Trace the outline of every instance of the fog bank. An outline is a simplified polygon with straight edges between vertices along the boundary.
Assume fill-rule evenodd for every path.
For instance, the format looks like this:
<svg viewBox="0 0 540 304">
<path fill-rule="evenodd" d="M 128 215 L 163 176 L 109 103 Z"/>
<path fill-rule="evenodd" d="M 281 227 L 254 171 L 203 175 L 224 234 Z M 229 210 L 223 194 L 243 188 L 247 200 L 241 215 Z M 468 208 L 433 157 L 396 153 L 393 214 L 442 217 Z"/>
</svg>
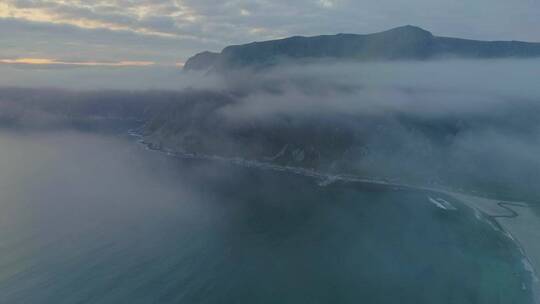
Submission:
<svg viewBox="0 0 540 304">
<path fill-rule="evenodd" d="M 92 117 L 91 124 L 100 123 L 105 118 L 134 119 L 147 142 L 155 147 L 190 153 L 239 157 L 290 166 L 309 168 L 331 173 L 345 173 L 425 185 L 441 185 L 473 191 L 539 199 L 536 182 L 540 177 L 540 162 L 536 156 L 540 153 L 540 87 L 536 85 L 540 68 L 540 60 L 446 60 L 420 62 L 326 63 L 278 66 L 266 69 L 230 71 L 224 74 L 200 73 L 186 73 L 175 90 L 95 90 L 75 91 L 32 89 L 2 89 L 0 99 L 0 122 L 5 126 L 42 128 L 51 125 L 69 128 Z"/>
</svg>

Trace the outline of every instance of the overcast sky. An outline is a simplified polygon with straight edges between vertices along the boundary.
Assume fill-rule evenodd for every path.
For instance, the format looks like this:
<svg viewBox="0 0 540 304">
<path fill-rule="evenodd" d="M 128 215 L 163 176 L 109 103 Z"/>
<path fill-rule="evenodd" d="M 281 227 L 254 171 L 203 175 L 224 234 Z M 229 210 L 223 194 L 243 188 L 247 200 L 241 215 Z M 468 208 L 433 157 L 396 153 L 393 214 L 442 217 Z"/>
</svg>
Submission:
<svg viewBox="0 0 540 304">
<path fill-rule="evenodd" d="M 127 66 L 165 65 L 169 66 L 180 65 L 192 54 L 205 50 L 219 51 L 226 45 L 297 35 L 329 34 L 342 32 L 357 33 L 367 33 L 379 31 L 406 24 L 418 25 L 438 35 L 491 40 L 517 40 L 540 41 L 540 1 L 534 0 L 322 0 L 83 0 L 0 0 L 0 64 L 6 65 L 29 64 L 45 64 L 89 66 L 99 65 L 120 68 Z"/>
<path fill-rule="evenodd" d="M 372 33 L 408 24 L 423 27 L 436 35 L 487 40 L 513 40 L 540 41 L 540 0 L 295 0 L 40 0 L 0 0 L 0 86 L 43 86 L 85 88 L 171 88 L 179 81 L 178 69 L 191 55 L 204 50 L 219 51 L 227 45 L 279 38 L 295 35 L 313 35 L 343 33 Z"/>
</svg>

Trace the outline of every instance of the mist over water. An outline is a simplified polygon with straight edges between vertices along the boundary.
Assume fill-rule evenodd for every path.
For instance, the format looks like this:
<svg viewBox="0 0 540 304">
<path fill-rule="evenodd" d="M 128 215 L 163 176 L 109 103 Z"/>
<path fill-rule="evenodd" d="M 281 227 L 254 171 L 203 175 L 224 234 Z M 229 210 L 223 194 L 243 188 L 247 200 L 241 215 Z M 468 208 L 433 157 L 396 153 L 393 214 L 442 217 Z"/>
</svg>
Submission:
<svg viewBox="0 0 540 304">
<path fill-rule="evenodd" d="M 125 67 L 83 67 L 33 66 L 0 65 L 0 87 L 51 88 L 73 90 L 125 90 L 129 91 L 160 90 L 179 90 L 187 87 L 212 86 L 217 85 L 214 80 L 201 77 L 204 75 L 185 75 L 179 67 L 171 66 Z"/>
<path fill-rule="evenodd" d="M 399 183 L 435 187 L 462 188 L 537 203 L 540 168 L 540 92 L 536 84 L 540 60 L 463 61 L 445 60 L 429 62 L 360 63 L 325 63 L 232 72 L 228 74 L 178 74 L 160 83 L 159 78 L 136 78 L 124 69 L 125 77 L 94 78 L 98 71 L 83 73 L 98 82 L 63 81 L 81 70 L 41 70 L 29 78 L 28 87 L 57 87 L 61 89 L 0 89 L 0 302 L 13 303 L 308 303 L 531 303 L 531 275 L 522 265 L 522 253 L 493 223 L 449 196 L 434 192 L 359 183 L 339 182 L 322 187 L 319 180 L 294 174 L 231 165 L 224 162 L 174 158 L 146 149 L 126 135 L 129 128 L 145 129 L 147 140 L 156 140 L 160 147 L 182 148 L 183 137 L 208 144 L 205 153 L 213 155 L 262 157 L 267 161 L 286 147 L 305 152 L 312 148 L 329 159 L 319 164 L 286 162 L 282 164 L 333 173 L 350 173 L 366 178 L 388 178 Z"/>
<path fill-rule="evenodd" d="M 540 61 L 533 59 L 453 60 L 359 63 L 328 62 L 299 65 L 280 65 L 266 69 L 229 71 L 225 74 L 207 73 L 186 73 L 179 70 L 160 71 L 151 67 L 126 69 L 100 74 L 100 69 L 65 68 L 59 73 L 52 67 L 42 69 L 10 67 L 29 74 L 27 86 L 41 86 L 34 78 L 55 81 L 66 89 L 0 89 L 0 124 L 40 130 L 70 127 L 87 128 L 86 118 L 129 118 L 139 122 L 147 122 L 145 132 L 153 137 L 159 146 L 182 150 L 194 142 L 207 147 L 205 151 L 194 150 L 190 152 L 225 156 L 264 159 L 277 155 L 285 146 L 292 150 L 313 150 L 314 158 L 324 155 L 319 163 L 293 164 L 335 174 L 345 173 L 368 177 L 375 177 L 422 185 L 434 185 L 479 192 L 493 197 L 529 201 L 535 205 L 540 199 L 536 183 L 540 176 L 540 128 L 540 92 L 536 84 Z M 114 91 L 99 90 L 103 87 L 76 75 L 82 72 L 91 74 Z M 139 77 L 130 74 L 145 75 L 148 68 L 167 81 L 152 77 L 144 78 L 145 85 L 138 82 Z M 72 84 L 84 84 L 86 91 L 79 91 Z"/>
<path fill-rule="evenodd" d="M 0 134 L 0 300 L 7 303 L 146 303 L 150 302 L 169 303 L 303 303 L 356 303 L 360 300 L 372 303 L 509 303 L 529 303 L 531 299 L 527 288 L 531 279 L 520 263 L 520 254 L 515 245 L 485 222 L 478 221 L 472 210 L 446 196 L 458 211 L 441 210 L 428 200 L 438 194 L 362 184 L 336 184 L 321 188 L 314 179 L 285 173 L 239 167 L 217 162 L 175 159 L 145 149 L 126 136 L 72 131 L 31 132 L 3 130 Z"/>
</svg>

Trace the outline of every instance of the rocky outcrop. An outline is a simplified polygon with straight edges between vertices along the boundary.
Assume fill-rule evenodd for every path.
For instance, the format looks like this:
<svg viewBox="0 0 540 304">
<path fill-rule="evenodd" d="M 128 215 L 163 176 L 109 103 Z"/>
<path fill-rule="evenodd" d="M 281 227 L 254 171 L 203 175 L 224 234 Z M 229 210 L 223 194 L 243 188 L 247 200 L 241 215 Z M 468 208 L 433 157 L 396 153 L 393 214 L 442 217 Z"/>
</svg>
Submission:
<svg viewBox="0 0 540 304">
<path fill-rule="evenodd" d="M 220 54 L 211 52 L 205 51 L 194 56 L 188 59 L 184 66 L 184 69 L 196 71 L 207 70 L 211 69 L 217 62 L 220 57 Z"/>
</svg>

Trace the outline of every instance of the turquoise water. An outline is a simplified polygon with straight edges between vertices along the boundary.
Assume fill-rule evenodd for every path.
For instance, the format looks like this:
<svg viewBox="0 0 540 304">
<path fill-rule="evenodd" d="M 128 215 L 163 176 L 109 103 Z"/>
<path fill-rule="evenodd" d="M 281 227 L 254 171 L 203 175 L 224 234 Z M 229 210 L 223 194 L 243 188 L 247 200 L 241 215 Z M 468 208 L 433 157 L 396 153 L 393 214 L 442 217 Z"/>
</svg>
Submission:
<svg viewBox="0 0 540 304">
<path fill-rule="evenodd" d="M 459 202 L 441 194 L 356 183 L 337 183 L 321 188 L 314 179 L 287 173 L 245 168 L 217 162 L 175 159 L 149 151 L 126 139 L 71 132 L 59 133 L 17 134 L 0 132 L 0 303 L 460 303 L 530 303 L 529 278 L 522 266 L 517 248 L 487 223 L 477 220 L 473 212 Z M 442 198 L 458 210 L 445 210 L 432 203 L 429 198 Z"/>
</svg>

